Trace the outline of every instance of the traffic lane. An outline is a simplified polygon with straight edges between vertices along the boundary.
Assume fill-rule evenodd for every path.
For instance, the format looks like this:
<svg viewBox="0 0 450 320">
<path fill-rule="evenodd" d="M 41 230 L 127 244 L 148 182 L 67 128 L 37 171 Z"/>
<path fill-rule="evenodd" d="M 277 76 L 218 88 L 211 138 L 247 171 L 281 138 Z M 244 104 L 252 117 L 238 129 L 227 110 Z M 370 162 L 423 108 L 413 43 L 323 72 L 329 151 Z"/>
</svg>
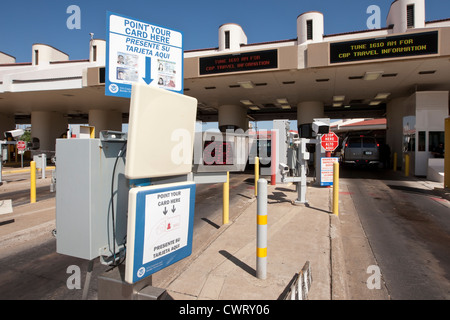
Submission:
<svg viewBox="0 0 450 320">
<path fill-rule="evenodd" d="M 192 255 L 189 257 L 154 274 L 152 280 L 154 286 L 163 288 L 168 286 L 184 269 L 189 264 L 191 259 L 197 256 L 207 248 L 212 241 L 224 230 L 223 219 L 223 183 L 217 183 L 213 184 L 197 184 L 193 234 Z M 254 200 L 254 176 L 244 173 L 230 173 L 229 222 L 232 223 Z"/>
<path fill-rule="evenodd" d="M 3 175 L 3 179 L 4 184 L 0 186 L 0 200 L 12 199 L 12 206 L 15 207 L 29 203 L 30 203 L 30 173 L 18 172 L 13 171 Z M 51 172 L 47 170 L 45 179 L 41 179 L 40 173 L 38 173 L 36 183 L 36 193 L 37 201 L 49 199 L 55 197 L 55 192 L 50 192 Z"/>
<path fill-rule="evenodd" d="M 12 206 L 15 207 L 30 203 L 30 189 L 26 190 L 20 190 L 11 192 L 1 193 L 0 200 L 12 199 Z M 40 187 L 36 187 L 36 197 L 37 201 L 40 201 L 56 197 L 55 196 L 55 193 L 50 191 L 50 186 L 42 186 Z"/>
<path fill-rule="evenodd" d="M 50 235 L 35 240 L 33 245 L 28 246 L 23 250 L 8 256 L 0 260 L 0 300 L 81 300 L 83 291 L 80 289 L 74 289 L 70 290 L 67 286 L 67 281 L 74 283 L 68 279 L 74 273 L 67 269 L 71 266 L 76 266 L 80 268 L 80 280 L 81 288 L 83 288 L 88 268 L 88 261 L 63 255 L 56 253 L 56 240 Z M 90 288 L 88 295 L 88 299 L 96 299 L 97 294 L 96 287 L 96 281 L 98 276 L 109 267 L 100 265 L 97 258 L 94 266 Z"/>
<path fill-rule="evenodd" d="M 448 220 L 445 224 L 440 223 L 448 214 L 448 208 L 440 202 L 436 201 L 426 192 L 422 194 L 410 194 L 401 189 L 410 182 L 402 182 L 402 177 L 392 172 L 380 170 L 351 170 L 345 169 L 344 175 L 349 190 L 364 229 L 380 268 L 390 294 L 393 299 L 444 299 L 449 298 L 450 289 L 449 282 L 450 262 L 448 258 L 448 248 L 450 244 Z"/>
<path fill-rule="evenodd" d="M 88 265 L 88 261 L 56 253 L 56 240 L 50 233 L 22 246 L 20 250 L 15 250 L 10 254 L 4 255 L 0 260 L 0 299 L 7 300 L 30 299 L 53 299 L 76 300 L 81 299 Z M 197 254 L 219 234 L 222 223 L 222 199 L 223 183 L 197 185 L 196 200 L 196 208 L 194 218 L 194 224 L 193 257 Z M 236 218 L 248 203 L 254 190 L 252 186 L 253 179 L 251 175 L 239 174 L 231 174 L 230 181 L 230 221 Z M 153 284 L 157 286 L 169 282 L 181 272 L 189 260 L 185 259 L 153 275 Z M 109 268 L 100 264 L 99 259 L 95 259 L 88 299 L 97 299 L 97 277 Z M 74 265 L 80 267 L 81 273 L 81 289 L 69 290 L 66 283 L 71 274 L 68 271 L 68 267 Z M 5 251 L 0 247 L 0 253 Z"/>
</svg>

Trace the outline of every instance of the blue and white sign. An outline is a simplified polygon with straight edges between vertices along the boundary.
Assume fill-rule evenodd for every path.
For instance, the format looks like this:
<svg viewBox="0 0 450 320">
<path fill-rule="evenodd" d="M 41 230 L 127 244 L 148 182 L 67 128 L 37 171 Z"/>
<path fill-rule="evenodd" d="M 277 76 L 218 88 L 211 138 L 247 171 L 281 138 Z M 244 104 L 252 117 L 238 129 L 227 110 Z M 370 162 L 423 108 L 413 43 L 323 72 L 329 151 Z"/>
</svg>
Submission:
<svg viewBox="0 0 450 320">
<path fill-rule="evenodd" d="M 334 162 L 339 162 L 339 158 L 335 157 L 322 157 L 320 163 L 320 186 L 332 186 L 333 184 L 333 174 L 334 168 L 333 166 Z"/>
<path fill-rule="evenodd" d="M 130 98 L 132 83 L 139 82 L 180 93 L 183 93 L 183 65 L 184 61 L 183 50 L 183 38 L 182 33 L 135 19 L 108 12 L 107 17 L 107 43 L 106 64 L 105 95 Z"/>
<path fill-rule="evenodd" d="M 127 238 L 127 247 L 125 281 L 129 283 L 134 283 L 192 254 L 193 221 L 194 215 L 196 186 L 194 182 L 182 182 L 180 183 L 132 188 L 129 193 L 128 225 Z"/>
</svg>

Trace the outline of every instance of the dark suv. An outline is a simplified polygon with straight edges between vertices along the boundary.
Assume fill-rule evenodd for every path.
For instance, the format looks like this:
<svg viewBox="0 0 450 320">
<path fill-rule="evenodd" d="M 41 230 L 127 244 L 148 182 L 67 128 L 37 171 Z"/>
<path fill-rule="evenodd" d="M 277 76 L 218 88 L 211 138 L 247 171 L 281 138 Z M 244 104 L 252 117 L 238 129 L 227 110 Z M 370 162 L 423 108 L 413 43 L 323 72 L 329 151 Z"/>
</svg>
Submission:
<svg viewBox="0 0 450 320">
<path fill-rule="evenodd" d="M 374 164 L 379 164 L 380 158 L 379 145 L 374 137 L 361 135 L 355 136 L 349 136 L 345 138 L 343 143 L 342 158 L 342 162 L 346 164 L 365 164 L 369 165 Z"/>
</svg>

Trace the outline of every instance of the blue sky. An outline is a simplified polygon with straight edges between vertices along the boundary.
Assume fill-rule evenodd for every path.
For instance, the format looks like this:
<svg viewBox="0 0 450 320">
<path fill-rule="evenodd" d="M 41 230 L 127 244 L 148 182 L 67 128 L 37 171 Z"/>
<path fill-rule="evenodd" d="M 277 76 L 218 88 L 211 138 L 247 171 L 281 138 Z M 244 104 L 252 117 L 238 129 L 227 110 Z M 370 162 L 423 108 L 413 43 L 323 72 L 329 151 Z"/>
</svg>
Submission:
<svg viewBox="0 0 450 320">
<path fill-rule="evenodd" d="M 369 5 L 378 5 L 381 9 L 382 27 L 384 27 L 387 14 L 392 0 L 188 0 L 157 1 L 153 0 L 32 0 L 16 0 L 3 3 L 0 13 L 0 50 L 15 57 L 18 62 L 31 62 L 31 47 L 33 43 L 44 43 L 55 47 L 68 54 L 72 60 L 79 59 L 87 59 L 89 51 L 88 42 L 90 38 L 89 33 L 93 32 L 96 38 L 105 39 L 106 29 L 106 11 L 110 11 L 183 32 L 185 50 L 215 47 L 218 46 L 218 29 L 221 24 L 233 22 L 242 26 L 248 38 L 248 43 L 253 43 L 296 38 L 296 16 L 308 11 L 315 10 L 322 12 L 325 17 L 325 33 L 329 34 L 367 29 L 366 22 L 369 16 L 366 12 Z M 450 18 L 450 0 L 426 0 L 426 20 Z M 78 5 L 81 10 L 81 30 L 69 30 L 65 24 L 70 15 L 65 12 L 70 5 Z"/>
<path fill-rule="evenodd" d="M 296 38 L 296 20 L 298 15 L 308 11 L 321 11 L 325 16 L 325 34 L 333 34 L 367 29 L 366 22 L 370 15 L 365 12 L 370 5 L 378 5 L 381 10 L 381 27 L 385 27 L 385 22 L 392 0 L 174 0 L 170 1 L 142 0 L 17 0 L 13 1 L 3 1 L 0 13 L 0 51 L 16 57 L 16 62 L 31 62 L 31 49 L 33 43 L 41 43 L 53 46 L 68 54 L 72 60 L 89 58 L 89 41 L 91 32 L 95 34 L 95 38 L 106 39 L 106 11 L 110 11 L 171 29 L 184 32 L 184 50 L 218 47 L 218 27 L 225 23 L 236 23 L 242 26 L 250 43 L 292 39 Z M 450 0 L 426 0 L 426 21 L 450 18 Z M 71 14 L 66 12 L 70 5 L 77 5 L 81 10 L 81 30 L 68 30 L 66 23 Z M 271 123 L 258 123 L 258 128 L 271 129 Z M 210 124 L 206 128 L 217 126 L 217 124 Z M 293 122 L 291 127 L 295 128 L 297 122 Z"/>
</svg>

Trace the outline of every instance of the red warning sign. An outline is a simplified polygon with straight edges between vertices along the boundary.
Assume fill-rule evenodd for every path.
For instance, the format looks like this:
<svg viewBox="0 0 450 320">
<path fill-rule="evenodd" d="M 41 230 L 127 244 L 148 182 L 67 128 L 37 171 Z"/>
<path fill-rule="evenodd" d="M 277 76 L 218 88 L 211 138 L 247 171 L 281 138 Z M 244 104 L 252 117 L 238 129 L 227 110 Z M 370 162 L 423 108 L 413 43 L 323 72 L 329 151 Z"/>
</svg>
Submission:
<svg viewBox="0 0 450 320">
<path fill-rule="evenodd" d="M 330 132 L 330 133 L 322 135 L 321 140 L 321 146 L 327 151 L 333 151 L 338 147 L 339 143 L 339 139 L 337 135 L 333 132 Z"/>
</svg>

